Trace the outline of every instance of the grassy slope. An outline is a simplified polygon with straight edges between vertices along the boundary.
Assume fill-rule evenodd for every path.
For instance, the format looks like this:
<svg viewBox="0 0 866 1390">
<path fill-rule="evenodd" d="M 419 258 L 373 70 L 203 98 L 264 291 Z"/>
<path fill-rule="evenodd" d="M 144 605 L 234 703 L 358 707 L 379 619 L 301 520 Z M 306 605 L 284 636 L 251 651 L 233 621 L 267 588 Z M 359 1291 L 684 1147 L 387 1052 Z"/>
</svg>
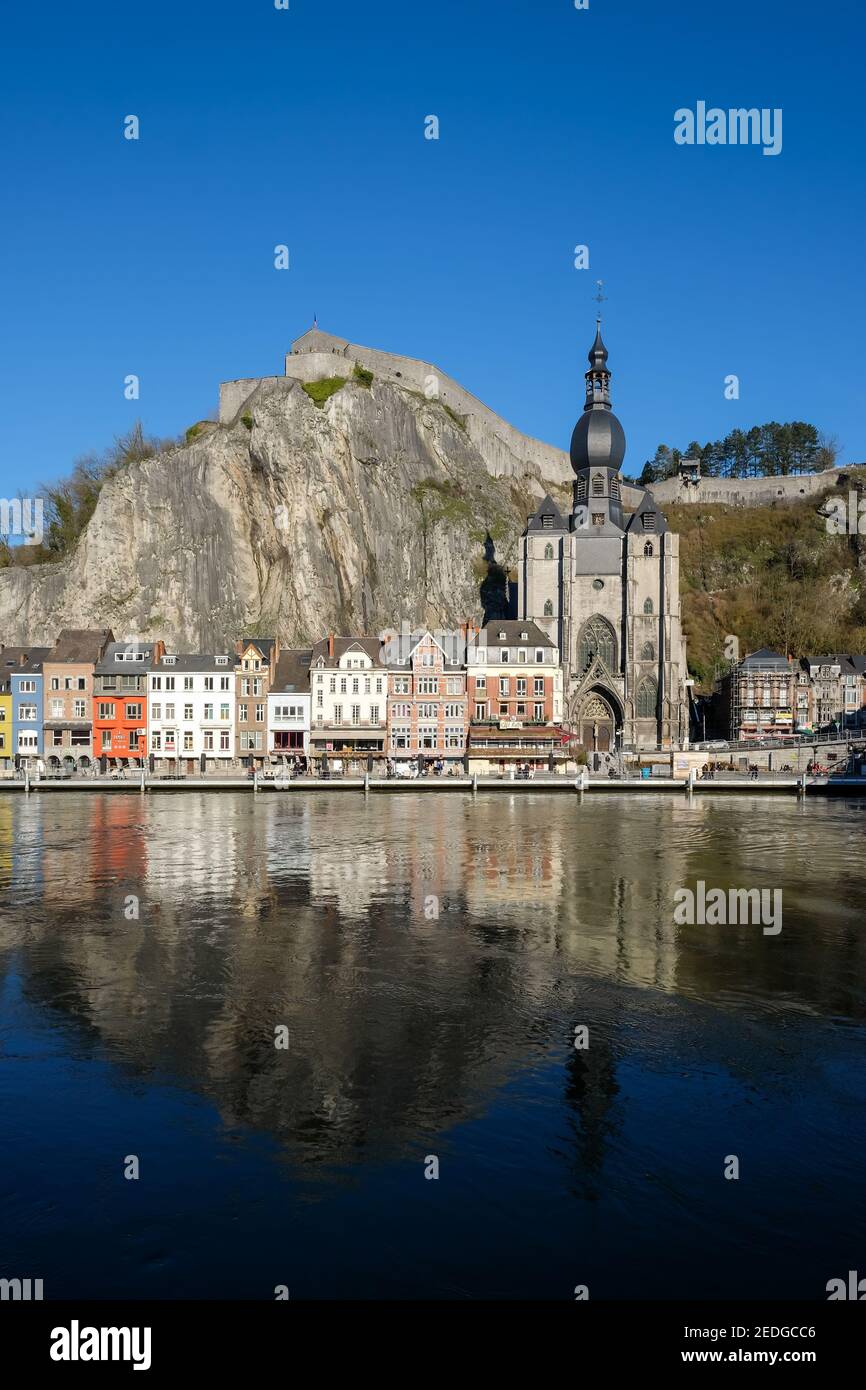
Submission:
<svg viewBox="0 0 866 1390">
<path fill-rule="evenodd" d="M 814 498 L 800 503 L 749 509 L 705 504 L 667 507 L 669 527 L 680 534 L 681 582 L 684 627 L 689 643 L 689 667 L 704 688 L 711 686 L 714 670 L 724 666 L 725 635 L 737 636 L 741 655 L 764 645 L 798 656 L 829 651 L 864 652 L 866 643 L 866 537 L 828 534 L 825 518 L 816 514 L 821 501 Z"/>
</svg>

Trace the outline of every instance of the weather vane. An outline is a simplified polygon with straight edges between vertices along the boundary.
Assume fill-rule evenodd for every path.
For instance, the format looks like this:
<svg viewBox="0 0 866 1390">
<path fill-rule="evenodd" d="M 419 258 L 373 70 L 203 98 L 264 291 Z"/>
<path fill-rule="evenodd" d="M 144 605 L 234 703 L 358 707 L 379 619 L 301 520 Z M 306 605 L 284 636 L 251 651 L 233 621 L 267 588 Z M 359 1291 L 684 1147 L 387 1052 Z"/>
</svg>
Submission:
<svg viewBox="0 0 866 1390">
<path fill-rule="evenodd" d="M 598 305 L 598 311 L 597 315 L 600 321 L 601 315 L 601 304 L 607 300 L 607 296 L 603 293 L 604 287 L 604 281 L 600 279 L 596 281 L 596 287 L 597 291 L 593 298 Z"/>
</svg>

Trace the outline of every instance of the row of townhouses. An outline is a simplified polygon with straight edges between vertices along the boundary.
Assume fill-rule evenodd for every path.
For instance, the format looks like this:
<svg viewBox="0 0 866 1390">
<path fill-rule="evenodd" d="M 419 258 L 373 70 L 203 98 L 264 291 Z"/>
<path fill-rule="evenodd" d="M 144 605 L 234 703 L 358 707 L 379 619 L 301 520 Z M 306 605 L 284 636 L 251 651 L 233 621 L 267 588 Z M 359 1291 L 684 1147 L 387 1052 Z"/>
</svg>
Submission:
<svg viewBox="0 0 866 1390">
<path fill-rule="evenodd" d="M 116 641 L 110 629 L 62 631 L 53 647 L 0 647 L 0 765 L 66 767 L 174 767 L 188 771 L 260 766 L 310 756 L 427 758 L 455 764 L 469 754 L 500 759 L 548 760 L 563 747 L 563 674 L 557 645 L 532 621 L 497 621 L 479 629 L 467 623 L 459 633 L 403 632 L 374 637 L 329 635 L 310 648 L 283 648 L 277 638 L 243 638 L 232 653 L 172 653 L 159 641 Z"/>
<path fill-rule="evenodd" d="M 840 653 L 808 656 L 798 660 L 765 648 L 749 655 L 733 667 L 722 679 L 719 686 L 719 714 L 721 726 L 731 739 L 748 742 L 762 739 L 812 734 L 821 731 L 866 728 L 866 656 Z"/>
</svg>

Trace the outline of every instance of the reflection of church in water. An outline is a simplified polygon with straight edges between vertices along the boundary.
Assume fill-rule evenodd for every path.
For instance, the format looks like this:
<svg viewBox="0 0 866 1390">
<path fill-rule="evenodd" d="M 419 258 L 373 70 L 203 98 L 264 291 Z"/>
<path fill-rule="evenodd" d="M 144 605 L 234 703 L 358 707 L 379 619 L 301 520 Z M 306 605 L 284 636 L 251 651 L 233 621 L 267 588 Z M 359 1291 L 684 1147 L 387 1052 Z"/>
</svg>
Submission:
<svg viewBox="0 0 866 1390">
<path fill-rule="evenodd" d="M 520 542 L 518 617 L 536 621 L 559 646 L 563 658 L 566 719 L 585 747 L 602 753 L 620 743 L 637 747 L 681 747 L 688 732 L 685 641 L 681 631 L 679 581 L 679 537 L 668 530 L 666 521 L 650 492 L 643 491 L 633 514 L 624 514 L 620 470 L 625 452 L 625 434 L 610 405 L 608 356 L 599 327 L 589 356 L 585 408 L 573 431 L 570 454 L 575 476 L 571 515 L 566 519 L 548 495 L 530 519 Z"/>
</svg>

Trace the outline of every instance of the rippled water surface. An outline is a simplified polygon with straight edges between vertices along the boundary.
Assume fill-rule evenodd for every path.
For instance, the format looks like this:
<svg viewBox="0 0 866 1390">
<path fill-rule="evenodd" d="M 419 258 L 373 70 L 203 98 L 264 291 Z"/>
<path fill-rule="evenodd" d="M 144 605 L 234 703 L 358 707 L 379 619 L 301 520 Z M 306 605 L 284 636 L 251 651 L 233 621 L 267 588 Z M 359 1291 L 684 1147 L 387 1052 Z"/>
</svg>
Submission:
<svg viewBox="0 0 866 1390">
<path fill-rule="evenodd" d="M 866 803 L 747 798 L 681 800 L 532 794 L 362 795 L 322 794 L 61 794 L 0 797 L 0 1229 L 0 1276 L 42 1277 L 49 1297 L 268 1298 L 284 1283 L 293 1297 L 567 1298 L 583 1283 L 593 1297 L 824 1298 L 826 1281 L 864 1266 Z M 783 931 L 770 937 L 757 926 L 674 926 L 674 892 L 701 879 L 709 886 L 782 888 Z M 724 1179 L 726 1156 L 739 1157 L 740 1180 Z M 139 1180 L 124 1179 L 124 1160 L 139 1158 Z M 587 1051 L 572 1045 L 579 1026 L 590 1029 Z M 274 1046 L 277 1028 L 288 1029 L 288 1049 Z"/>
</svg>

